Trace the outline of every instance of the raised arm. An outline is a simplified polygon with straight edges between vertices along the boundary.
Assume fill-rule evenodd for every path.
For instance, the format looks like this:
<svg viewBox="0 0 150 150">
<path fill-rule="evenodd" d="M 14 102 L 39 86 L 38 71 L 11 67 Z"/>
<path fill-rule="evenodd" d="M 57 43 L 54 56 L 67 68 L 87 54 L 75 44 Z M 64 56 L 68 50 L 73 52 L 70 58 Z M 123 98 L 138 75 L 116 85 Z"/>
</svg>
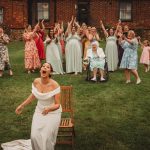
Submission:
<svg viewBox="0 0 150 150">
<path fill-rule="evenodd" d="M 78 28 L 80 28 L 80 26 L 78 22 L 76 21 L 76 17 L 74 20 L 74 25 Z"/>
<path fill-rule="evenodd" d="M 121 24 L 121 21 L 119 20 L 115 31 L 114 34 L 116 36 L 117 36 L 118 30 Z"/>
<path fill-rule="evenodd" d="M 106 38 L 107 36 L 108 38 L 108 33 L 105 28 L 103 24 L 102 20 L 100 20 L 100 24 Z"/>
<path fill-rule="evenodd" d="M 98 33 L 96 31 L 95 37 L 97 41 L 100 41 L 100 38 Z"/>
<path fill-rule="evenodd" d="M 44 19 L 41 21 L 42 28 L 43 32 L 45 30 Z"/>
</svg>

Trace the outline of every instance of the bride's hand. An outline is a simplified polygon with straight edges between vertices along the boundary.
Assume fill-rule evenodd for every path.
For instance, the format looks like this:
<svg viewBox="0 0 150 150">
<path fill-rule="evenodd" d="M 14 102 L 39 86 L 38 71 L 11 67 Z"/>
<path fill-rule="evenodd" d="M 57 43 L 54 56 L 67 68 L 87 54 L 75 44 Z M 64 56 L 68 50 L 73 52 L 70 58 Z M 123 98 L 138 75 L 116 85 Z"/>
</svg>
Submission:
<svg viewBox="0 0 150 150">
<path fill-rule="evenodd" d="M 50 111 L 50 108 L 44 108 L 43 112 L 42 113 L 43 115 L 47 115 Z"/>
<path fill-rule="evenodd" d="M 17 115 L 21 114 L 24 107 L 21 105 L 19 105 L 16 109 L 15 111 Z"/>
</svg>

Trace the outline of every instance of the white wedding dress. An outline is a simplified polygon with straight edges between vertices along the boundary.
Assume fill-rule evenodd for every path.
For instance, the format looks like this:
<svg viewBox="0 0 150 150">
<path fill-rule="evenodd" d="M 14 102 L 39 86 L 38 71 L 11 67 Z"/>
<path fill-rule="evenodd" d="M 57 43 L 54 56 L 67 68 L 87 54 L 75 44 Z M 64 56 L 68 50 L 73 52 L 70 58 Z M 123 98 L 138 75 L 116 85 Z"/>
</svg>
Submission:
<svg viewBox="0 0 150 150">
<path fill-rule="evenodd" d="M 31 131 L 31 141 L 29 140 L 17 140 L 1 144 L 2 148 L 5 150 L 54 150 L 54 148 L 56 141 L 58 131 L 60 123 L 61 118 L 61 114 L 62 110 L 61 105 L 60 108 L 54 111 L 50 112 L 46 115 L 43 115 L 42 112 L 44 109 L 45 108 L 53 105 L 54 103 L 54 95 L 60 93 L 60 87 L 59 87 L 52 91 L 47 93 L 40 93 L 32 83 L 32 93 L 38 100 L 34 115 L 33 115 Z"/>
</svg>

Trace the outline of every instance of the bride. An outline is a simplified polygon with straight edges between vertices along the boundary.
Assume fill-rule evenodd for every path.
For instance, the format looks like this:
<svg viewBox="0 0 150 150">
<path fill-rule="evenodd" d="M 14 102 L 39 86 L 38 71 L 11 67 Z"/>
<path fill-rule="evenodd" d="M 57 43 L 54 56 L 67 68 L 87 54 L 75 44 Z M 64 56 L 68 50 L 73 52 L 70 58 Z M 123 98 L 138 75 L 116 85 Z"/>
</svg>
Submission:
<svg viewBox="0 0 150 150">
<path fill-rule="evenodd" d="M 46 63 L 44 63 L 40 71 L 41 77 L 35 79 L 32 85 L 32 92 L 29 97 L 18 106 L 15 111 L 17 115 L 21 114 L 24 107 L 33 101 L 33 100 L 37 99 L 37 106 L 36 106 L 32 121 L 31 132 L 31 142 L 28 140 L 20 140 L 16 141 L 16 145 L 15 145 L 15 141 L 10 142 L 2 144 L 2 146 L 4 150 L 9 148 L 9 150 L 14 150 L 14 145 L 19 149 L 15 149 L 15 150 L 19 150 L 22 149 L 22 145 L 24 144 L 23 149 L 26 150 L 32 149 L 33 150 L 54 150 L 54 148 L 56 141 L 58 131 L 61 118 L 61 114 L 62 110 L 59 99 L 60 99 L 60 87 L 57 82 L 50 78 L 51 68 L 50 64 Z M 18 143 L 21 143 L 19 148 Z M 27 149 L 24 148 L 27 147 Z"/>
</svg>

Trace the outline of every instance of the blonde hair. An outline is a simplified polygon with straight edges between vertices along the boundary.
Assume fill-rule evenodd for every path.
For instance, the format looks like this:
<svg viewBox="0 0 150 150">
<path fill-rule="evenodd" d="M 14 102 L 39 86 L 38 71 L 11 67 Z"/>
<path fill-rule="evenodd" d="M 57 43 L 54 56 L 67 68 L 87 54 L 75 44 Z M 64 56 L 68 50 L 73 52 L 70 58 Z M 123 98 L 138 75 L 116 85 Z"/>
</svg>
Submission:
<svg viewBox="0 0 150 150">
<path fill-rule="evenodd" d="M 135 32 L 133 30 L 129 30 L 128 33 L 129 36 L 130 34 L 132 38 L 135 38 Z"/>
</svg>

